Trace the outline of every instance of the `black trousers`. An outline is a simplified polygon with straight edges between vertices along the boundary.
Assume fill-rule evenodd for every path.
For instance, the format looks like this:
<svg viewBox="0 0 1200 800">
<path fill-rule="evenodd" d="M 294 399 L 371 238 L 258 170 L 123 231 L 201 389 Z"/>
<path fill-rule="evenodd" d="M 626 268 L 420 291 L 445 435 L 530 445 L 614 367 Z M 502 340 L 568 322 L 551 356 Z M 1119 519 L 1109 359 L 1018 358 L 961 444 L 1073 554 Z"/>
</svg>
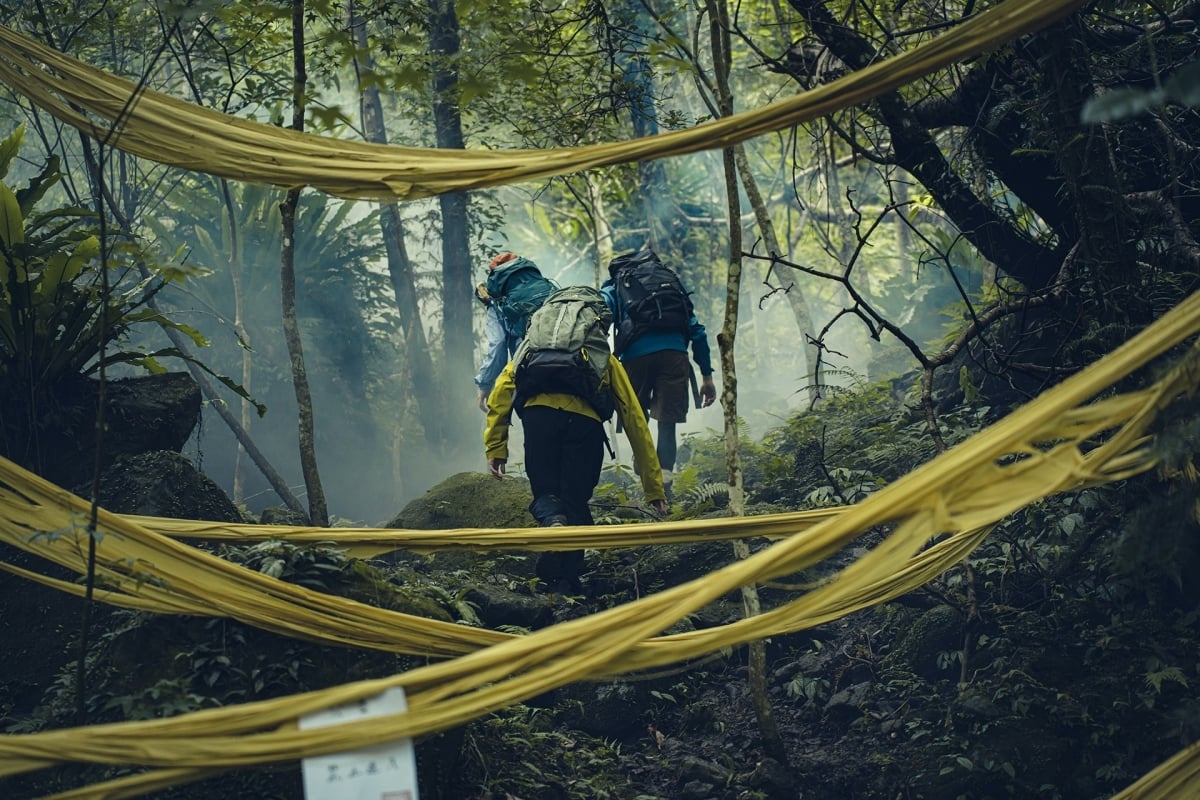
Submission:
<svg viewBox="0 0 1200 800">
<path fill-rule="evenodd" d="M 598 482 L 603 464 L 605 434 L 601 422 L 579 414 L 542 406 L 526 406 L 521 413 L 525 445 L 525 471 L 530 481 L 533 498 L 529 511 L 542 526 L 558 521 L 573 525 L 590 525 L 594 523 L 588 504 Z M 563 579 L 574 589 L 578 589 L 578 576 L 583 564 L 583 550 L 558 553 L 546 553 L 538 560 L 537 575 L 552 586 Z"/>
</svg>

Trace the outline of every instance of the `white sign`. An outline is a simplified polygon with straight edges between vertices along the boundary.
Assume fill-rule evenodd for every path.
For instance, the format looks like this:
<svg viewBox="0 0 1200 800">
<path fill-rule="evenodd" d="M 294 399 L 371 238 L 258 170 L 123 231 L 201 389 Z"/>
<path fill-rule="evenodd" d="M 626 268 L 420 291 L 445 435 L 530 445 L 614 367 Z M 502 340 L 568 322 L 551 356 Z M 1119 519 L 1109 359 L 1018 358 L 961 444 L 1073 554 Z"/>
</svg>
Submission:
<svg viewBox="0 0 1200 800">
<path fill-rule="evenodd" d="M 415 754 L 411 739 L 401 739 L 362 749 L 302 759 L 302 766 L 305 797 L 309 800 L 418 800 Z M 302 730 L 337 725 L 351 725 L 358 720 L 407 711 L 405 691 L 401 688 L 391 688 L 376 696 L 301 717 L 298 724 Z"/>
</svg>

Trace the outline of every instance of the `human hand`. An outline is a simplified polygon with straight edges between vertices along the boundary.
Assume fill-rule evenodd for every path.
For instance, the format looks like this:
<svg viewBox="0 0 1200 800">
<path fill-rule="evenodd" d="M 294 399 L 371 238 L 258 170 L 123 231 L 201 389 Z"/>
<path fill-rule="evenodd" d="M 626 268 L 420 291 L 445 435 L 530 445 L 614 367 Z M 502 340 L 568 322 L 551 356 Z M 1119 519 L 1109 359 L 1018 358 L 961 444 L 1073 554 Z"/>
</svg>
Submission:
<svg viewBox="0 0 1200 800">
<path fill-rule="evenodd" d="M 487 393 L 481 389 L 479 391 L 477 400 L 480 410 L 486 413 L 488 409 L 487 401 L 488 397 Z"/>
<path fill-rule="evenodd" d="M 502 458 L 490 458 L 488 464 L 490 473 L 498 480 L 502 478 L 505 473 L 506 465 L 506 459 Z"/>
<path fill-rule="evenodd" d="M 716 398 L 716 389 L 711 374 L 702 376 L 702 384 L 700 388 L 702 403 L 701 407 L 704 408 L 711 406 L 714 402 Z"/>
</svg>

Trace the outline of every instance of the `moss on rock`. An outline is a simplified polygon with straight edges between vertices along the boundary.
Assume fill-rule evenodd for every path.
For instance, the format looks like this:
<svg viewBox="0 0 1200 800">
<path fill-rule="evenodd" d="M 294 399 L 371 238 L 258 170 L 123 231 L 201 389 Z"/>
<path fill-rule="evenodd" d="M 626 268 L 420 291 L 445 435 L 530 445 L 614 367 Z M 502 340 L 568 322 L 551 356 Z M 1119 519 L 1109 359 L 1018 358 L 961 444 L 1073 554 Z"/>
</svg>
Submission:
<svg viewBox="0 0 1200 800">
<path fill-rule="evenodd" d="M 535 522 L 528 511 L 531 495 L 528 480 L 510 476 L 498 481 L 486 474 L 477 472 L 464 472 L 453 475 L 430 489 L 422 496 L 412 501 L 384 527 L 429 530 L 441 530 L 459 528 L 514 528 L 535 526 Z"/>
</svg>

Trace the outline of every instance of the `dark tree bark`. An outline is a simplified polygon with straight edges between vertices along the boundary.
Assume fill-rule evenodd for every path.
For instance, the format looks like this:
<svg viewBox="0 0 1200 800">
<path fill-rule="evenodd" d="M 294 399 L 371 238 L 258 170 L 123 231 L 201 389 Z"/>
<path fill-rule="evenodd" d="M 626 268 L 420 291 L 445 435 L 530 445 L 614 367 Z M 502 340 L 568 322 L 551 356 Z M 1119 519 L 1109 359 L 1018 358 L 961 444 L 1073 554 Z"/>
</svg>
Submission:
<svg viewBox="0 0 1200 800">
<path fill-rule="evenodd" d="M 1136 254 L 1130 246 L 1131 238 L 1118 230 L 1131 218 L 1112 162 L 1108 155 L 1106 137 L 1090 135 L 1080 122 L 1082 106 L 1094 93 L 1081 24 L 1076 16 L 1030 38 L 1027 47 L 1033 59 L 1046 65 L 1042 84 L 1045 96 L 1052 99 L 1047 111 L 1062 181 L 1061 191 L 1074 213 L 1062 222 L 1068 241 L 1077 242 L 1082 292 L 1093 297 L 1103 297 L 1105 285 L 1129 285 L 1135 281 Z M 1125 306 L 1139 304 L 1135 297 L 1126 299 Z"/>
<path fill-rule="evenodd" d="M 289 353 L 294 388 L 297 402 L 299 451 L 309 504 L 309 519 L 314 526 L 329 526 L 327 506 L 317 466 L 314 438 L 314 417 L 299 328 L 296 316 L 295 239 L 295 218 L 300 189 L 293 189 L 288 192 L 281 206 L 282 226 L 281 271 L 281 299 L 284 331 Z M 292 11 L 293 53 L 293 111 L 291 128 L 301 132 L 304 128 L 306 72 L 304 50 L 304 0 L 293 0 Z"/>
<path fill-rule="evenodd" d="M 912 108 L 897 91 L 879 97 L 874 104 L 880 121 L 887 127 L 891 139 L 892 159 L 921 182 L 971 243 L 1003 272 L 1019 280 L 1033 291 L 1053 283 L 1066 250 L 1044 246 L 1032 240 L 1011 225 L 991 206 L 979 198 L 965 180 L 949 163 L 928 130 L 921 124 Z M 852 69 L 863 69 L 881 57 L 864 37 L 852 28 L 839 23 L 821 0 L 788 0 L 804 18 L 814 33 L 837 58 Z"/>
<path fill-rule="evenodd" d="M 951 222 L 1000 273 L 1019 279 L 1029 291 L 973 307 L 958 339 L 939 354 L 922 354 L 916 341 L 905 342 L 925 370 L 925 400 L 930 402 L 934 369 L 948 365 L 935 390 L 944 399 L 961 390 L 955 365 L 970 370 L 986 402 L 1000 408 L 1025 400 L 1124 341 L 1130 334 L 1194 288 L 1199 232 L 1200 111 L 1189 93 L 1190 68 L 1200 56 L 1200 40 L 1194 34 L 1200 3 L 1177 2 L 1156 7 L 1125 4 L 1104 11 L 1090 7 L 945 74 L 936 91 L 910 103 L 914 86 L 862 105 L 856 126 L 878 124 L 867 138 L 831 119 L 831 125 L 860 158 L 901 166 L 919 180 Z M 813 31 L 774 66 L 806 85 L 886 58 L 871 42 L 898 34 L 878 18 L 857 17 L 853 28 L 837 21 L 832 1 L 789 0 Z M 1096 122 L 1084 122 L 1084 110 L 1099 99 Z M 905 339 L 884 320 L 874 319 L 873 326 Z M 865 139 L 884 143 L 870 151 L 862 144 Z"/>
<path fill-rule="evenodd" d="M 444 339 L 444 358 L 450 375 L 443 398 L 455 430 L 474 431 L 471 421 L 473 392 L 468 390 L 472 372 L 474 347 L 472 332 L 472 295 L 467 194 L 459 192 L 439 195 L 442 220 Z M 429 0 L 429 34 L 433 79 L 433 109 L 436 143 L 439 148 L 464 149 L 464 140 L 458 90 L 458 71 L 456 63 L 460 48 L 460 31 L 453 0 Z"/>
<path fill-rule="evenodd" d="M 412 387 L 431 387 L 433 391 L 412 391 L 427 442 L 439 449 L 446 444 L 445 417 L 441 410 L 440 377 L 436 374 L 422 322 L 412 264 L 407 252 L 403 222 L 396 203 L 381 204 L 380 225 L 386 252 L 388 268 L 402 329 L 404 345 Z M 374 62 L 370 55 L 365 21 L 357 15 L 354 2 L 350 0 L 347 4 L 348 23 L 354 37 L 357 51 L 367 54 L 361 63 L 356 54 L 355 63 L 356 74 L 360 77 L 360 96 L 365 138 L 369 141 L 386 144 L 388 139 L 384 124 L 380 94 L 376 83 L 362 84 L 362 74 L 374 72 Z"/>
<path fill-rule="evenodd" d="M 638 138 L 655 135 L 659 132 L 656 103 L 657 83 L 649 58 L 641 51 L 643 31 L 653 25 L 653 21 L 644 21 L 648 14 L 641 2 L 626 2 L 624 9 L 639 40 L 634 40 L 628 48 L 636 51 L 617 53 L 622 66 L 623 87 L 634 134 Z M 639 187 L 646 224 L 645 242 L 658 252 L 668 252 L 671 245 L 669 233 L 672 227 L 669 217 L 670 200 L 663 163 L 658 160 L 638 162 Z"/>
</svg>

